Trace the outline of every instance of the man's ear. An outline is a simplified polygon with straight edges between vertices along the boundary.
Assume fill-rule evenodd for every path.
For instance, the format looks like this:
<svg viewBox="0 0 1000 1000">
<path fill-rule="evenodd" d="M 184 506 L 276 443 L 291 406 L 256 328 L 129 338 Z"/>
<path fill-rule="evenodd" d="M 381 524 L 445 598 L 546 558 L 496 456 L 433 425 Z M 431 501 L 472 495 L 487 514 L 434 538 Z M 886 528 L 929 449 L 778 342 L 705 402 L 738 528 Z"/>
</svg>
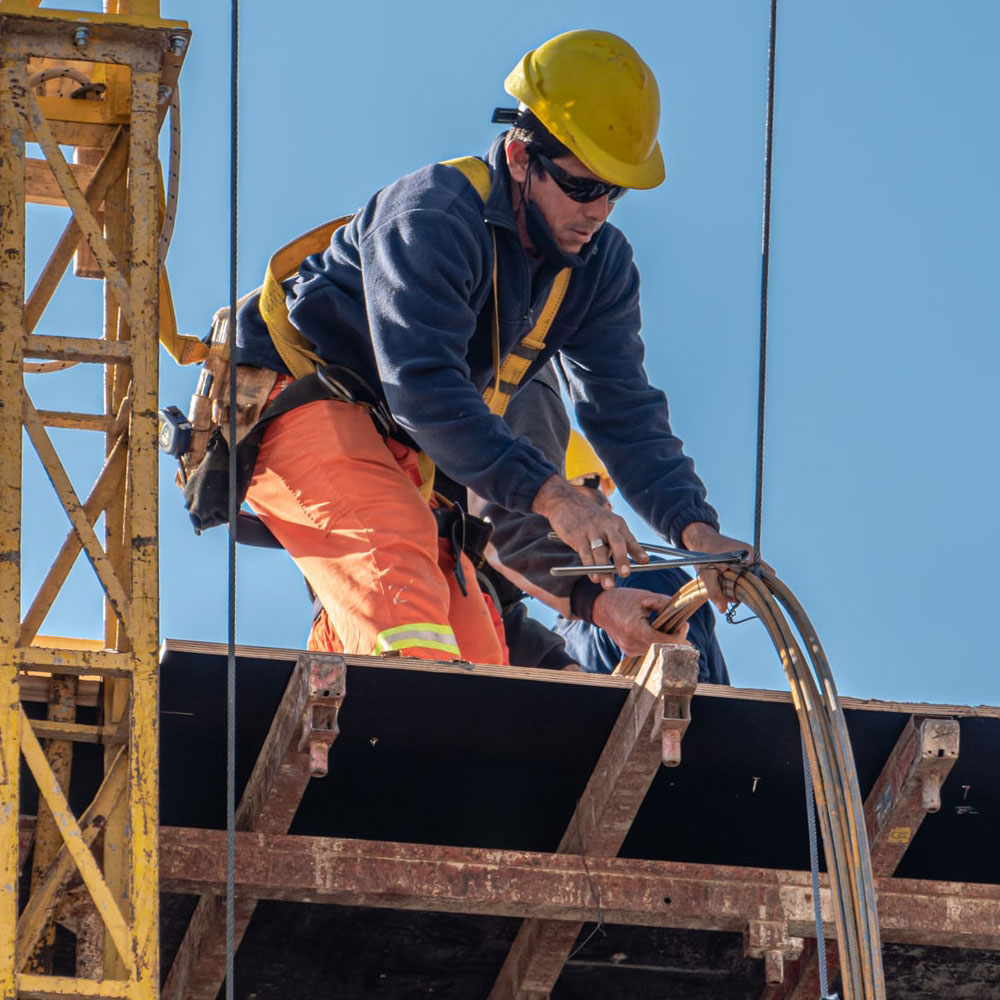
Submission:
<svg viewBox="0 0 1000 1000">
<path fill-rule="evenodd" d="M 523 141 L 512 139 L 506 143 L 505 151 L 508 168 L 512 180 L 520 184 L 525 183 L 530 163 L 530 159 Z"/>
</svg>

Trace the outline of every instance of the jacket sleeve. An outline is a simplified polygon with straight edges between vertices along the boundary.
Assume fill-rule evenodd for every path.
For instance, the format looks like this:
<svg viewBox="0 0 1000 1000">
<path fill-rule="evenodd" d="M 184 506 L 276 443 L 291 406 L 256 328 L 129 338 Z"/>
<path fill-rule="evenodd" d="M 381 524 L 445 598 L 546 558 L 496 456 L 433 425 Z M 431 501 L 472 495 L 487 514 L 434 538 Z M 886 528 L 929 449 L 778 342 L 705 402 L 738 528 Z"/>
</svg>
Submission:
<svg viewBox="0 0 1000 1000">
<path fill-rule="evenodd" d="M 523 602 L 518 602 L 504 612 L 503 621 L 511 664 L 516 666 L 539 667 L 545 669 L 561 669 L 576 661 L 566 651 L 564 640 L 552 630 L 529 616 Z"/>
<path fill-rule="evenodd" d="M 705 486 L 695 472 L 692 460 L 684 454 L 682 441 L 671 431 L 666 395 L 649 384 L 643 364 L 644 350 L 640 337 L 639 276 L 627 241 L 619 234 L 605 255 L 601 284 L 587 316 L 561 354 L 561 370 L 582 431 L 597 450 L 627 502 L 655 530 L 674 544 L 680 544 L 680 533 L 690 523 L 701 520 L 718 528 L 717 512 L 707 503 Z"/>
<path fill-rule="evenodd" d="M 492 247 L 481 218 L 459 199 L 454 213 L 420 208 L 399 212 L 369 231 L 359 245 L 369 324 L 377 364 L 387 402 L 398 423 L 450 477 L 509 509 L 527 511 L 542 483 L 557 471 L 528 440 L 515 438 L 501 419 L 490 412 L 472 379 L 466 357 L 478 320 L 472 302 L 492 273 Z"/>
</svg>

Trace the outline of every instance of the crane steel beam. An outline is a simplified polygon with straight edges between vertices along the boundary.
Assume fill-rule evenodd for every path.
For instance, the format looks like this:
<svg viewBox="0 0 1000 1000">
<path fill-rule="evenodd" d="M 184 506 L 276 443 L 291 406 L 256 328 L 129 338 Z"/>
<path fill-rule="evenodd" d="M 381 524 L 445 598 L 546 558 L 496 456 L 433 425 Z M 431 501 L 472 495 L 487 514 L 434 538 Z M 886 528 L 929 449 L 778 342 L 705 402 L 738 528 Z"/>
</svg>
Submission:
<svg viewBox="0 0 1000 1000">
<path fill-rule="evenodd" d="M 24 296 L 25 167 L 23 121 L 15 102 L 24 78 L 25 58 L 6 53 L 0 36 L 0 344 L 0 521 L 0 797 L 0 996 L 7 1000 L 16 996 L 17 984 L 15 963 L 18 907 L 18 820 L 20 793 L 20 723 L 18 664 L 8 651 L 15 649 L 19 636 L 21 604 L 21 501 L 22 431 L 20 416 L 25 394 L 22 371 L 23 310 Z"/>
<path fill-rule="evenodd" d="M 157 740 L 158 659 L 157 428 L 159 246 L 157 134 L 165 111 L 164 88 L 174 88 L 190 35 L 184 22 L 160 20 L 156 0 L 108 3 L 104 14 L 40 9 L 0 2 L 0 998 L 67 995 L 152 1000 L 158 995 Z M 37 453 L 72 529 L 26 618 L 22 616 L 21 569 L 40 561 L 34 552 L 24 550 L 20 524 L 25 478 L 21 441 L 26 434 Z M 93 622 L 100 641 L 35 637 L 80 551 L 85 551 L 96 574 L 94 592 L 105 601 L 105 620 Z M 105 281 L 104 309 L 94 319 L 92 337 L 44 329 L 46 308 L 83 238 L 93 274 Z M 53 976 L 44 951 L 33 961 L 30 953 L 57 911 L 61 888 L 74 880 L 73 871 L 83 879 L 88 899 L 79 903 L 88 939 L 77 977 Z M 104 414 L 36 411 L 24 377 L 63 366 L 66 359 L 104 377 Z M 76 818 L 65 796 L 73 743 L 79 739 L 104 742 L 106 777 L 100 792 L 103 856 L 92 853 L 94 802 Z M 35 202 L 66 205 L 72 216 L 30 296 L 25 297 L 25 205 Z M 86 501 L 76 494 L 50 427 L 102 433 L 106 460 Z M 18 843 L 21 757 L 42 794 L 34 843 L 35 878 L 27 901 L 18 899 Z M 86 69 L 92 82 L 103 85 L 96 101 L 37 95 L 38 71 L 56 63 Z M 82 675 L 102 684 L 105 715 L 102 727 L 81 727 L 72 720 Z M 21 711 L 19 695 L 41 685 L 64 695 L 59 712 L 37 728 Z M 45 160 L 25 161 L 25 142 L 38 142 Z M 62 146 L 75 146 L 81 163 L 69 163 Z M 103 513 L 103 539 L 93 528 Z"/>
</svg>

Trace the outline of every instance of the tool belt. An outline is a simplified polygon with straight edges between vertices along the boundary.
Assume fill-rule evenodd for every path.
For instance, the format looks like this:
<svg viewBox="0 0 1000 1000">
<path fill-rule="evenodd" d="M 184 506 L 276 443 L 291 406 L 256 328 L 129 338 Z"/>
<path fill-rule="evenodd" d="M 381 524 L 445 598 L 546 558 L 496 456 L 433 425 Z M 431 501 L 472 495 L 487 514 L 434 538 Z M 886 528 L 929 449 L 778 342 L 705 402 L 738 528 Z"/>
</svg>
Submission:
<svg viewBox="0 0 1000 1000">
<path fill-rule="evenodd" d="M 281 543 L 255 514 L 239 509 L 246 496 L 266 430 L 273 420 L 302 405 L 327 398 L 364 406 L 383 440 L 392 437 L 413 445 L 393 419 L 385 403 L 358 374 L 340 365 L 325 365 L 289 384 L 268 403 L 279 373 L 255 366 L 236 366 L 236 446 L 231 448 L 229 402 L 214 391 L 228 386 L 228 368 L 207 364 L 192 402 L 186 440 L 172 450 L 181 463 L 178 481 L 184 495 L 185 505 L 196 533 L 229 522 L 230 508 L 229 483 L 231 458 L 235 451 L 236 519 L 233 529 L 237 542 L 258 547 L 281 548 Z M 455 560 L 454 573 L 463 597 L 468 595 L 468 586 L 460 555 L 466 554 L 477 569 L 482 566 L 493 526 L 439 495 L 439 506 L 432 508 L 439 536 L 448 540 Z"/>
<path fill-rule="evenodd" d="M 480 569 L 485 561 L 485 551 L 493 532 L 493 523 L 467 513 L 460 504 L 450 502 L 435 494 L 444 505 L 431 509 L 437 522 L 438 536 L 448 540 L 455 559 L 454 573 L 463 597 L 468 595 L 468 588 L 460 555 L 465 554 L 470 560 L 476 570 Z"/>
<path fill-rule="evenodd" d="M 238 509 L 246 496 L 266 429 L 274 419 L 300 406 L 326 398 L 364 406 L 382 438 L 405 439 L 383 401 L 360 376 L 343 366 L 327 365 L 289 384 L 268 404 L 278 373 L 271 370 L 249 366 L 237 366 L 236 472 L 237 542 L 260 547 L 282 547 L 256 515 Z M 231 453 L 228 402 L 211 399 L 212 424 L 203 447 L 197 449 L 193 438 L 191 448 L 180 457 L 182 471 L 179 477 L 189 515 L 197 533 L 229 521 L 229 465 Z M 483 562 L 485 549 L 493 530 L 490 523 L 469 515 L 459 506 L 439 497 L 441 505 L 433 509 L 440 537 L 448 538 L 456 558 L 456 576 L 464 595 L 467 589 L 458 553 L 465 553 L 478 568 Z M 192 424 L 197 426 L 197 404 L 192 406 Z"/>
</svg>

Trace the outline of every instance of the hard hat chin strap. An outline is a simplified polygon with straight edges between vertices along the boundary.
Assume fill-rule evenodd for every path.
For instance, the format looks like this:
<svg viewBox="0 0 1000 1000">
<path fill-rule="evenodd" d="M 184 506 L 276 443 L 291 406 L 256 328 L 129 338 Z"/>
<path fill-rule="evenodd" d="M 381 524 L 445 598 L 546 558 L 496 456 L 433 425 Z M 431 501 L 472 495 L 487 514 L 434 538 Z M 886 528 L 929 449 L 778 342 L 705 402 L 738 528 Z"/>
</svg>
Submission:
<svg viewBox="0 0 1000 1000">
<path fill-rule="evenodd" d="M 527 234 L 533 245 L 548 263 L 560 268 L 566 267 L 574 268 L 584 263 L 584 256 L 577 254 L 569 254 L 563 251 L 556 240 L 536 203 L 527 200 L 524 204 L 525 218 Z"/>
</svg>

